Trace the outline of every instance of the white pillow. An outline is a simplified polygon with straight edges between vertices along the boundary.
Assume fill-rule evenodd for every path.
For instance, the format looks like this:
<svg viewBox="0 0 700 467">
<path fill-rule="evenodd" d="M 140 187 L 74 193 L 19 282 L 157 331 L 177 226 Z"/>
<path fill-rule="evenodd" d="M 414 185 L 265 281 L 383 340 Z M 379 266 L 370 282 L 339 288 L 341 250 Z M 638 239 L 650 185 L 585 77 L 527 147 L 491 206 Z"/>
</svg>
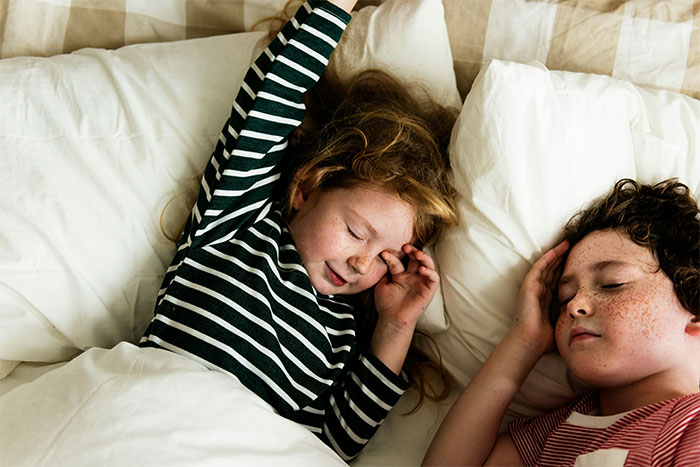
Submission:
<svg viewBox="0 0 700 467">
<path fill-rule="evenodd" d="M 541 66 L 494 61 L 483 68 L 465 103 L 453 132 L 450 148 L 463 223 L 447 232 L 436 244 L 436 258 L 440 265 L 444 303 L 452 325 L 446 332 L 436 335 L 447 368 L 463 388 L 510 327 L 522 279 L 536 258 L 556 243 L 568 218 L 595 198 L 609 191 L 618 179 L 628 177 L 648 184 L 674 176 L 700 194 L 700 101 L 670 91 L 648 90 L 606 76 L 550 71 Z M 565 367 L 559 358 L 549 354 L 540 362 L 511 407 L 511 415 L 528 415 L 556 407 L 573 394 L 567 381 Z"/>
<path fill-rule="evenodd" d="M 353 19 L 341 39 L 340 45 L 331 58 L 331 62 L 342 69 L 349 76 L 367 68 L 378 68 L 390 73 L 406 82 L 411 87 L 425 89 L 432 98 L 443 105 L 458 108 L 462 106 L 452 65 L 452 56 L 445 21 L 442 0 L 387 0 L 379 6 L 369 6 L 353 13 Z"/>
<path fill-rule="evenodd" d="M 0 360 L 52 362 L 65 360 L 90 346 L 110 347 L 121 341 L 137 342 L 149 321 L 162 277 L 175 248 L 162 234 L 158 221 L 166 203 L 180 193 L 197 191 L 196 177 L 203 170 L 247 67 L 255 57 L 267 33 L 244 33 L 185 41 L 131 46 L 112 51 L 89 49 L 49 58 L 24 57 L 0 60 L 0 330 Z M 436 99 L 446 105 L 459 105 L 441 0 L 392 0 L 378 8 L 357 13 L 343 40 L 341 70 L 380 66 L 421 80 Z M 443 308 L 436 301 L 434 322 L 445 327 Z M 179 217 L 166 210 L 168 227 Z M 399 17 L 401 28 L 392 24 Z M 377 58 L 371 50 L 383 51 Z M 411 54 L 403 52 L 410 44 Z"/>
</svg>

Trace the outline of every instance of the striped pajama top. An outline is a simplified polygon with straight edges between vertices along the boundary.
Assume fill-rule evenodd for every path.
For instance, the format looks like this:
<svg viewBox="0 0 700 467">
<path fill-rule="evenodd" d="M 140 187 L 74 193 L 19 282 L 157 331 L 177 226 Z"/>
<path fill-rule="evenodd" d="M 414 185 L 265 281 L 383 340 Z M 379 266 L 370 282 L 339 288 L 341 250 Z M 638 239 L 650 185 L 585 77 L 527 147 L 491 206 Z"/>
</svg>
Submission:
<svg viewBox="0 0 700 467">
<path fill-rule="evenodd" d="M 359 453 L 409 385 L 405 379 L 396 375 L 371 353 L 357 349 L 353 309 L 338 296 L 324 296 L 315 291 L 297 252 L 279 203 L 274 198 L 280 179 L 279 163 L 287 146 L 287 137 L 304 119 L 303 94 L 317 82 L 351 15 L 325 1 L 308 0 L 249 68 L 203 176 L 201 189 L 157 299 L 154 316 L 140 343 L 185 355 L 209 367 L 235 377 L 284 416 L 309 428 L 347 461 Z"/>
<path fill-rule="evenodd" d="M 621 414 L 609 416 L 596 416 L 586 415 L 598 409 L 598 396 L 596 391 L 575 400 L 566 406 L 540 417 L 527 417 L 516 420 L 509 425 L 509 430 L 519 454 L 525 465 L 550 466 L 603 465 L 607 467 L 622 466 L 700 466 L 700 393 L 685 396 L 655 403 Z"/>
</svg>

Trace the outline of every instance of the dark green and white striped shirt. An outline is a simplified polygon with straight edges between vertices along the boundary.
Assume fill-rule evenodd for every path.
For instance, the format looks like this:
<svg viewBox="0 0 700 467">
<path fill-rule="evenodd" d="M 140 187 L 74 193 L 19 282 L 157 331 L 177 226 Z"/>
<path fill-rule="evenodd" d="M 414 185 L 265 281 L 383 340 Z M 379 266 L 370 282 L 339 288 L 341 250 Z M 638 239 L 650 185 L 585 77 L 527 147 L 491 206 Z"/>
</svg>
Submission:
<svg viewBox="0 0 700 467">
<path fill-rule="evenodd" d="M 374 356 L 357 349 L 353 309 L 340 298 L 316 293 L 302 264 L 277 201 L 273 197 L 280 179 L 279 163 L 287 148 L 287 137 L 304 119 L 303 93 L 316 83 L 351 16 L 328 2 L 310 0 L 293 17 L 249 69 L 203 177 L 201 190 L 174 258 L 167 271 L 156 304 L 155 315 L 140 343 L 144 346 L 155 346 L 184 355 L 236 378 L 287 417 L 306 426 L 347 460 L 354 457 L 364 446 L 409 385 Z"/>
</svg>

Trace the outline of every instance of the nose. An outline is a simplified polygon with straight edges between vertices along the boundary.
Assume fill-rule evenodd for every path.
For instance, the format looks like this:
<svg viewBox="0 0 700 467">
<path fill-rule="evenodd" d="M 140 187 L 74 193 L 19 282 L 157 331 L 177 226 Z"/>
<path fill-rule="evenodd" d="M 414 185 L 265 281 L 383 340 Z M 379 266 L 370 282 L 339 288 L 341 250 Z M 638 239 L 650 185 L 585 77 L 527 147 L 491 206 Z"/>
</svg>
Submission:
<svg viewBox="0 0 700 467">
<path fill-rule="evenodd" d="M 593 312 L 593 308 L 591 302 L 585 289 L 580 289 L 572 299 L 568 302 L 567 307 L 567 313 L 573 318 L 584 316 L 590 316 Z"/>
<path fill-rule="evenodd" d="M 349 264 L 353 270 L 362 275 L 365 275 L 370 272 L 372 263 L 372 256 L 365 254 L 359 254 L 351 256 L 348 260 Z"/>
</svg>

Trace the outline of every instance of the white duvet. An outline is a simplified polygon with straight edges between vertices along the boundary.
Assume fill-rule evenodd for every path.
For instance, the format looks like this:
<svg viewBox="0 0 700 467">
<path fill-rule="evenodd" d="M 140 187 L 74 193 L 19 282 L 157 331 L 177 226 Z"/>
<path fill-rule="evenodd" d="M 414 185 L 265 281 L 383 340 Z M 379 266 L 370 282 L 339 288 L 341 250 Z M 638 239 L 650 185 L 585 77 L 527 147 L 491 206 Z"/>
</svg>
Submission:
<svg viewBox="0 0 700 467">
<path fill-rule="evenodd" d="M 271 407 L 231 377 L 205 368 L 189 359 L 164 350 L 139 348 L 123 342 L 111 350 L 93 348 L 63 366 L 47 373 L 33 381 L 19 386 L 0 397 L 0 464 L 6 466 L 35 465 L 58 466 L 129 466 L 146 465 L 151 466 L 282 465 L 286 466 L 345 465 L 335 453 L 305 428 L 276 414 Z"/>
</svg>

